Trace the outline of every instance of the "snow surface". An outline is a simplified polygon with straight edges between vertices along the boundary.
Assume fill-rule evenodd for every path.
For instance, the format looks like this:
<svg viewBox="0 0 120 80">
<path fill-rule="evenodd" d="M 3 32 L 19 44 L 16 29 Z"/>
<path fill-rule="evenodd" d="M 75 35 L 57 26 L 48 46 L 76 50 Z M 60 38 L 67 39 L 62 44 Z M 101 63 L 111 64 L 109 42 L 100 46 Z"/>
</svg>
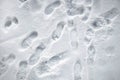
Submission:
<svg viewBox="0 0 120 80">
<path fill-rule="evenodd" d="M 120 26 L 119 28 L 120 22 L 120 0 L 0 0 L 0 80 L 120 80 L 120 41 Z"/>
</svg>

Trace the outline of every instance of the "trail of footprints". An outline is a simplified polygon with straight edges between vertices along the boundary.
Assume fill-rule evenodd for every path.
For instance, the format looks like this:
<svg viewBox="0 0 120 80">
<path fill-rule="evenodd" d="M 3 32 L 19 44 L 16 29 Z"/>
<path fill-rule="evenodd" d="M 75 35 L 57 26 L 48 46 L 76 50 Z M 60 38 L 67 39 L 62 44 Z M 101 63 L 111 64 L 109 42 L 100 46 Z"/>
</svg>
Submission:
<svg viewBox="0 0 120 80">
<path fill-rule="evenodd" d="M 92 11 L 93 0 L 65 0 L 67 10 L 66 8 L 66 12 L 69 17 L 74 17 L 78 16 L 81 17 L 81 21 L 83 22 L 87 22 L 90 17 L 90 15 Z"/>
<path fill-rule="evenodd" d="M 38 78 L 41 79 L 50 75 L 57 75 L 55 71 L 56 71 L 58 66 L 56 65 L 58 65 L 64 61 L 64 63 L 66 59 L 67 60 L 68 59 L 66 55 L 67 53 L 67 51 L 62 51 L 64 52 L 61 52 L 57 54 L 46 60 L 42 60 L 41 62 L 37 63 L 37 65 L 35 65 L 35 66 L 32 70 L 32 71 L 28 76 L 28 80 L 32 80 L 34 78 L 34 80 L 36 76 L 34 76 L 33 77 L 33 73 L 34 71 L 34 75 L 37 75 Z M 32 79 L 31 78 L 32 75 Z"/>
<path fill-rule="evenodd" d="M 67 51 L 62 51 L 64 52 L 61 52 L 56 55 L 55 55 L 48 59 L 44 60 L 43 60 L 39 62 L 35 65 L 34 66 L 31 71 L 32 72 L 28 73 L 28 69 L 26 69 L 30 66 L 29 65 L 28 61 L 24 60 L 25 61 L 20 61 L 18 66 L 18 70 L 16 74 L 16 80 L 24 80 L 28 79 L 29 80 L 33 80 L 37 77 L 40 79 L 41 76 L 41 78 L 48 75 L 52 75 L 50 74 L 53 73 L 57 67 L 57 65 L 61 63 L 67 59 L 68 59 L 66 55 L 67 53 Z M 34 76 L 35 74 L 36 76 Z"/>
<path fill-rule="evenodd" d="M 40 57 L 40 55 L 44 52 L 42 51 L 46 51 L 45 50 L 51 43 L 49 39 L 50 38 L 47 38 L 40 40 L 39 45 L 36 47 L 35 52 L 35 53 L 30 56 L 29 60 L 28 60 L 30 65 L 34 65 L 35 64 L 39 61 Z"/>
<path fill-rule="evenodd" d="M 16 80 L 25 80 L 28 74 L 26 73 L 28 73 L 27 70 L 27 66 L 33 66 L 39 63 L 40 58 L 42 58 L 40 55 L 48 48 L 54 43 L 60 39 L 63 33 L 63 31 L 65 27 L 65 22 L 63 21 L 61 21 L 56 24 L 56 29 L 54 30 L 53 31 L 49 37 L 44 38 L 40 39 L 38 44 L 36 48 L 34 53 L 29 57 L 27 61 L 21 61 L 19 64 L 18 71 L 16 75 Z M 31 32 L 28 36 L 26 36 L 21 43 L 21 47 L 26 49 L 31 47 L 32 43 L 34 43 L 36 38 L 38 37 L 38 32 L 36 31 Z M 58 64 L 58 61 L 62 60 L 63 57 L 62 56 L 64 52 L 60 53 L 58 55 L 54 56 L 48 61 L 47 62 L 47 65 L 49 64 L 50 66 Z M 40 69 L 40 66 L 44 68 L 45 67 L 47 67 L 44 65 L 42 65 L 46 63 L 46 62 L 42 62 L 39 67 Z M 43 72 L 43 70 L 38 70 L 41 72 Z"/>
<path fill-rule="evenodd" d="M 20 61 L 18 65 L 18 69 L 16 75 L 16 80 L 37 80 L 36 76 L 40 79 L 44 78 L 44 76 L 53 75 L 54 75 L 57 73 L 53 74 L 57 67 L 60 63 L 61 62 L 69 58 L 67 57 L 69 56 L 64 56 L 69 53 L 66 51 L 59 53 L 58 54 L 51 57 L 50 59 L 41 61 L 39 60 L 42 58 L 41 54 L 44 53 L 45 50 L 52 46 L 52 44 L 58 41 L 62 36 L 66 27 L 66 22 L 64 21 L 60 21 L 56 24 L 56 28 L 53 31 L 48 37 L 40 39 L 38 44 L 35 49 L 34 53 L 26 60 Z M 86 22 L 88 25 L 88 29 L 86 31 L 84 40 L 87 46 L 87 63 L 89 64 L 93 64 L 95 60 L 96 52 L 95 43 L 96 35 L 100 35 L 96 33 L 99 31 L 99 30 L 108 28 L 112 29 L 111 25 L 120 13 L 118 9 L 116 8 L 115 7 L 103 13 L 91 20 L 89 20 L 91 15 L 93 2 L 95 0 L 65 0 L 66 12 L 69 17 L 81 16 L 81 22 Z M 77 29 L 73 22 L 74 18 L 69 20 L 68 19 L 67 29 L 68 27 L 69 37 L 69 45 L 70 45 L 72 50 L 74 50 L 78 49 L 79 43 L 79 39 Z M 13 63 L 16 58 L 15 54 L 9 54 L 8 56 L 2 57 L 2 59 L 0 61 L 0 76 L 5 75 L 5 74 L 9 68 L 9 66 Z M 26 49 L 31 48 L 33 43 L 37 40 L 39 35 L 38 31 L 31 31 L 26 37 L 22 39 L 21 44 L 21 48 Z M 40 11 L 41 6 L 38 2 L 37 4 L 37 0 L 33 1 L 33 0 L 26 1 L 28 0 L 19 0 L 21 3 L 21 7 L 26 7 L 26 5 L 31 7 L 27 7 L 29 10 L 34 11 Z M 74 79 L 72 80 L 82 80 L 82 74 L 81 76 L 83 66 L 81 63 L 81 62 L 79 58 L 74 64 L 73 68 L 74 74 L 73 73 Z M 55 10 L 56 9 L 62 5 L 62 4 L 61 0 L 56 0 L 53 2 L 48 4 L 44 9 L 44 14 L 49 15 L 51 15 Z M 13 17 L 7 16 L 4 24 L 4 28 L 7 29 L 11 29 L 14 27 L 11 25 L 15 24 L 19 24 L 18 18 L 14 16 Z M 29 74 L 28 68 L 32 65 L 32 69 Z M 107 29 L 107 33 L 111 32 L 109 31 L 111 30 Z M 108 36 L 108 34 L 105 35 Z"/>
<path fill-rule="evenodd" d="M 50 3 L 46 0 L 44 1 L 32 0 L 19 0 L 19 2 L 21 2 L 20 8 L 22 8 L 31 12 L 34 14 L 36 12 L 40 13 L 43 7 L 45 9 L 43 11 L 45 15 L 51 15 L 55 10 L 56 9 L 61 5 L 61 0 L 55 0 L 52 2 L 51 0 Z M 46 2 L 47 5 L 45 7 L 44 4 L 43 6 L 44 2 Z"/>
<path fill-rule="evenodd" d="M 99 37 L 105 38 L 104 41 L 105 39 L 106 41 L 106 36 L 107 38 L 110 37 L 111 33 L 111 30 L 113 30 L 113 27 L 111 25 L 117 17 L 119 14 L 120 13 L 118 9 L 117 8 L 113 8 L 101 14 L 97 17 L 93 19 L 93 20 L 89 22 L 91 24 L 88 25 L 89 27 L 86 32 L 86 34 L 85 39 L 84 39 L 87 44 L 88 48 L 87 49 L 88 53 L 88 57 L 87 60 L 88 64 L 93 64 L 95 60 L 96 51 L 95 47 L 94 43 L 95 45 L 95 39 L 100 39 L 95 37 L 98 35 L 99 35 Z M 100 33 L 99 32 L 100 30 L 105 30 L 105 32 L 103 31 Z M 105 37 L 101 37 L 104 36 L 105 36 Z"/>
<path fill-rule="evenodd" d="M 75 24 L 74 19 L 69 19 L 67 22 L 67 27 L 69 35 L 69 44 L 72 50 L 78 49 L 79 45 L 79 38 L 78 31 L 76 26 L 76 22 Z"/>
<path fill-rule="evenodd" d="M 43 51 L 47 49 L 49 47 L 51 46 L 49 45 L 53 45 L 52 44 L 60 39 L 63 33 L 64 28 L 65 26 L 65 22 L 63 21 L 61 21 L 57 23 L 56 28 L 49 37 L 44 38 L 40 40 L 39 44 L 36 48 L 35 53 L 30 56 L 29 61 L 30 64 L 33 65 L 38 62 L 39 58 L 40 58 L 40 54 L 44 52 Z"/>
<path fill-rule="evenodd" d="M 116 19 L 120 12 L 119 11 L 117 8 L 113 8 L 101 14 L 90 22 L 90 27 L 91 27 L 95 30 L 99 30 L 99 29 L 112 24 L 115 19 Z"/>
</svg>

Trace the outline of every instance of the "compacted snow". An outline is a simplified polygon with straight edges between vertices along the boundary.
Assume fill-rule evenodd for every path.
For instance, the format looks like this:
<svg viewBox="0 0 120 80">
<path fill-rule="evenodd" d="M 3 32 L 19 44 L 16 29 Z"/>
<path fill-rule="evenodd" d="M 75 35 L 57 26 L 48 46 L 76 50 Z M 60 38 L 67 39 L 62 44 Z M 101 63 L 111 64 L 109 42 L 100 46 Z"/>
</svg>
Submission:
<svg viewBox="0 0 120 80">
<path fill-rule="evenodd" d="M 120 22 L 120 0 L 0 0 L 0 80 L 120 80 L 120 41 L 120 26 L 119 28 Z"/>
</svg>

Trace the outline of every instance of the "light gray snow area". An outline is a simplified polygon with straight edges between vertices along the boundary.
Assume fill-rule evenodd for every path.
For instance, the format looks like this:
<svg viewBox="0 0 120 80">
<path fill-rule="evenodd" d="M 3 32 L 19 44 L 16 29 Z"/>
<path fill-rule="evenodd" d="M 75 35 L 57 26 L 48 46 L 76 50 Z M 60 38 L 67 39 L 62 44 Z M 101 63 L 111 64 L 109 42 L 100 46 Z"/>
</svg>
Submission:
<svg viewBox="0 0 120 80">
<path fill-rule="evenodd" d="M 120 0 L 0 0 L 0 80 L 120 80 Z"/>
</svg>

